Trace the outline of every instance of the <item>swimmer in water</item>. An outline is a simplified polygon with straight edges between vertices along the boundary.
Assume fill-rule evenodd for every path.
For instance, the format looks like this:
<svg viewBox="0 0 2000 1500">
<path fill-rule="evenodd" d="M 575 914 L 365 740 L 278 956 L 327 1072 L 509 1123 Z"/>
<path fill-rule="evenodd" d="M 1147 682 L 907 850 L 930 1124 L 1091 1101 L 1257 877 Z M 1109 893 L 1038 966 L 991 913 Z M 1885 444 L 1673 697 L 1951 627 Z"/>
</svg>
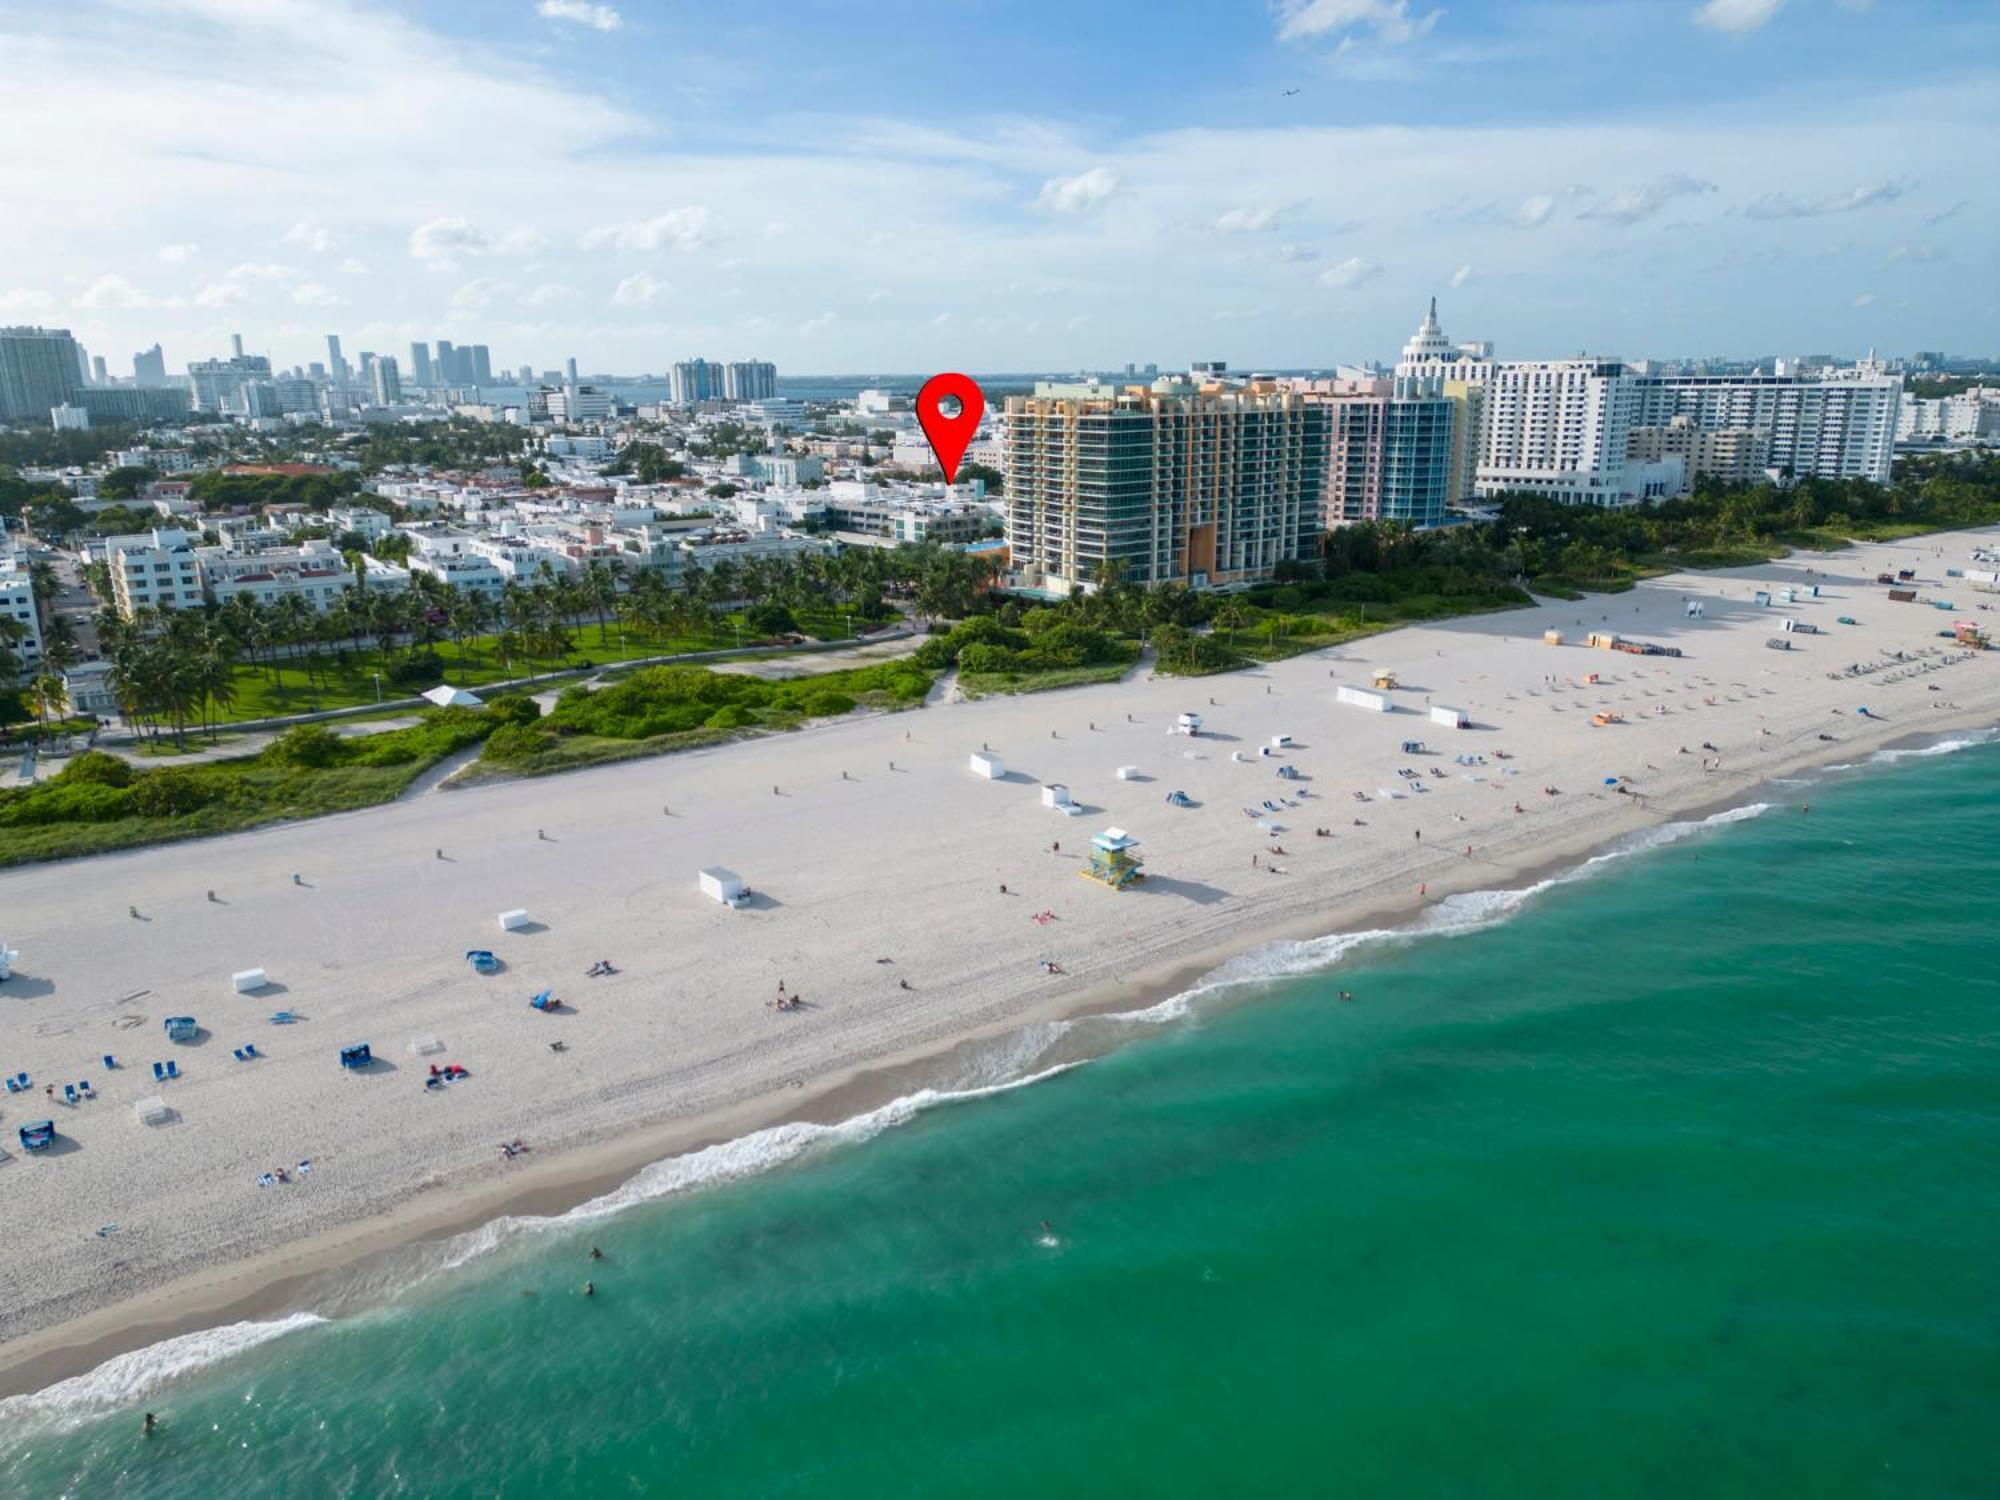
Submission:
<svg viewBox="0 0 2000 1500">
<path fill-rule="evenodd" d="M 582 1291 L 582 1296 L 589 1297 L 594 1296 L 594 1282 L 587 1280 L 584 1284 Z"/>
<path fill-rule="evenodd" d="M 149 1411 L 144 1414 L 143 1434 L 149 1436 L 153 1434 L 157 1426 L 157 1419 L 155 1414 Z"/>
<path fill-rule="evenodd" d="M 599 1247 L 592 1246 L 589 1252 L 588 1258 L 592 1261 L 600 1261 L 604 1258 L 603 1253 Z"/>
</svg>

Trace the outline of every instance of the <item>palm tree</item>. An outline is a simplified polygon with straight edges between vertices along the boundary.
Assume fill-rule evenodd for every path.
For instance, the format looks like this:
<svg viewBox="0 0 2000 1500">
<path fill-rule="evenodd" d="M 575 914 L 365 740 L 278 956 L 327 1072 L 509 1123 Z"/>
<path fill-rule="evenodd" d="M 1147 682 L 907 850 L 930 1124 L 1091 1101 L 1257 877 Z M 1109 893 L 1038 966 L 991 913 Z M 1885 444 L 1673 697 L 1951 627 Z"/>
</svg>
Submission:
<svg viewBox="0 0 2000 1500">
<path fill-rule="evenodd" d="M 38 722 L 45 727 L 50 719 L 61 719 L 67 715 L 68 697 L 63 677 L 52 673 L 43 673 L 35 678 L 30 685 Z"/>
<path fill-rule="evenodd" d="M 236 656 L 235 642 L 225 630 L 211 628 L 205 631 L 198 648 L 190 663 L 194 684 L 199 690 L 206 725 L 212 744 L 215 739 L 217 720 L 228 712 L 236 698 L 235 678 Z M 208 712 L 210 705 L 217 711 L 213 717 Z"/>
<path fill-rule="evenodd" d="M 1216 607 L 1212 615 L 1213 623 L 1228 630 L 1228 642 L 1233 647 L 1236 631 L 1249 622 L 1250 617 L 1246 606 L 1240 598 L 1233 595 L 1225 597 Z"/>
</svg>

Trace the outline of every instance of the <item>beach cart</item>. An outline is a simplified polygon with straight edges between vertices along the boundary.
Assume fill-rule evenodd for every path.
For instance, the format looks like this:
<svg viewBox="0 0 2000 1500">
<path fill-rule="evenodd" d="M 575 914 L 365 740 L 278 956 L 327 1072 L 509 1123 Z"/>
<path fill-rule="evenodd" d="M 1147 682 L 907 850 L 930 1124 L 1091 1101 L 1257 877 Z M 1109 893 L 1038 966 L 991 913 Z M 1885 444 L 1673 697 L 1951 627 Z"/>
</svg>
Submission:
<svg viewBox="0 0 2000 1500">
<path fill-rule="evenodd" d="M 19 1140 L 23 1149 L 32 1152 L 44 1151 L 52 1147 L 57 1133 L 52 1120 L 45 1120 L 26 1122 L 19 1127 Z"/>
<path fill-rule="evenodd" d="M 185 1042 L 193 1040 L 197 1031 L 197 1023 L 192 1016 L 171 1016 L 164 1019 L 165 1034 L 171 1042 Z"/>
<path fill-rule="evenodd" d="M 465 959 L 474 972 L 487 976 L 498 971 L 499 963 L 491 950 L 468 950 L 465 954 Z"/>
<path fill-rule="evenodd" d="M 1401 743 L 1400 749 L 1402 754 L 1419 755 L 1428 753 L 1425 742 L 1418 740 L 1406 740 Z"/>
<path fill-rule="evenodd" d="M 343 1070 L 360 1070 L 368 1068 L 373 1062 L 371 1047 L 367 1042 L 344 1045 L 339 1050 L 339 1065 Z"/>
</svg>

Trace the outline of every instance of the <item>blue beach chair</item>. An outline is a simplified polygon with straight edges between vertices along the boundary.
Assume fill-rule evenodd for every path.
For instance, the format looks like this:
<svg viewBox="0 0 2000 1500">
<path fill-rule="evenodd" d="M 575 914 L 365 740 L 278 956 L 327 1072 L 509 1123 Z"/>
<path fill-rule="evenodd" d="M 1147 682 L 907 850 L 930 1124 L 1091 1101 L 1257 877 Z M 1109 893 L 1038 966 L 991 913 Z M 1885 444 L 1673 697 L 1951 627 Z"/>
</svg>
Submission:
<svg viewBox="0 0 2000 1500">
<path fill-rule="evenodd" d="M 244 1050 L 240 1047 L 232 1048 L 232 1055 L 235 1060 L 240 1062 L 246 1060 Z"/>
<path fill-rule="evenodd" d="M 178 1063 L 176 1059 L 169 1059 L 166 1064 L 166 1069 L 167 1077 L 171 1079 L 177 1079 L 181 1076 L 178 1067 Z"/>
<path fill-rule="evenodd" d="M 258 1052 L 256 1044 L 252 1043 L 244 1045 L 243 1052 L 246 1058 L 254 1060 L 262 1058 L 262 1054 Z"/>
<path fill-rule="evenodd" d="M 164 1079 L 165 1075 L 165 1065 L 159 1061 L 155 1061 L 151 1064 L 153 1075 L 157 1081 Z"/>
<path fill-rule="evenodd" d="M 102 1057 L 102 1063 L 107 1071 L 115 1070 L 117 1066 L 114 1056 L 110 1054 L 104 1054 Z"/>
<path fill-rule="evenodd" d="M 63 1090 L 65 1102 L 73 1106 L 79 1101 L 76 1087 L 74 1083 L 64 1083 Z"/>
</svg>

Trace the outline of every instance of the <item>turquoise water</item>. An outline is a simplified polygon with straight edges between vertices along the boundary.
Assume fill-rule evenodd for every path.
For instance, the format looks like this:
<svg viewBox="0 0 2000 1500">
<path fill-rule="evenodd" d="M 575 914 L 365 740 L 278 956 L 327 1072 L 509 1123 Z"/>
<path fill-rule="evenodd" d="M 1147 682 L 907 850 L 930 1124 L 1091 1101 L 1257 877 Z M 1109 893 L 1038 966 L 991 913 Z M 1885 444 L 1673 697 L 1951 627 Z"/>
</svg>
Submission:
<svg viewBox="0 0 2000 1500">
<path fill-rule="evenodd" d="M 1477 931 L 1354 947 L 1331 973 L 1285 980 L 1245 1005 L 1203 996 L 1188 1019 L 1125 1024 L 1132 1044 L 1034 1084 L 829 1132 L 778 1132 L 634 1187 L 792 1154 L 778 1170 L 564 1226 L 483 1236 L 495 1248 L 369 1312 L 298 1330 L 149 1390 L 145 1366 L 204 1348 L 160 1349 L 26 1406 L 0 1403 L 0 1495 L 730 1496 L 1303 1495 L 1482 1497 L 1982 1496 L 2000 1493 L 2000 1001 L 2000 746 L 1984 745 L 1773 790 L 1771 810 L 1612 862 L 1529 897 L 1464 903 L 1439 918 Z M 1102 1047 L 1100 1021 L 1060 1037 L 1032 1068 Z M 142 1408 L 163 1413 L 162 1432 L 138 1436 Z"/>
</svg>

